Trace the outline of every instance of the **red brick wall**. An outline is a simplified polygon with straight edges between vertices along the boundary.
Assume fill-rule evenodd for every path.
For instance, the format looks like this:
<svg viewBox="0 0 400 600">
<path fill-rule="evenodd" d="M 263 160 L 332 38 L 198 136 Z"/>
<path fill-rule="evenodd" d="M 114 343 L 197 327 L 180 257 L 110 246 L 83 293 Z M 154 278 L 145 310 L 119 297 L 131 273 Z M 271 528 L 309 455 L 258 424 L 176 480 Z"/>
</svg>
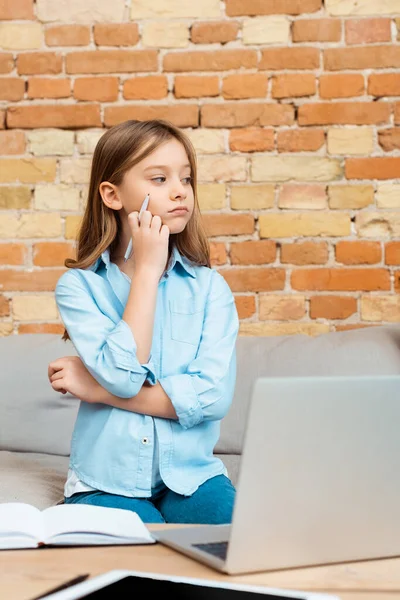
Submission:
<svg viewBox="0 0 400 600">
<path fill-rule="evenodd" d="M 272 335 L 301 332 L 313 335 L 330 330 L 400 321 L 400 89 L 399 0 L 198 0 L 129 0 L 0 0 L 0 319 L 0 334 L 62 331 L 52 293 L 66 257 L 73 255 L 75 231 L 83 208 L 91 154 L 105 128 L 126 119 L 168 118 L 187 132 L 198 150 L 201 206 L 211 240 L 213 265 L 224 275 L 234 293 L 241 318 L 241 335 Z"/>
</svg>

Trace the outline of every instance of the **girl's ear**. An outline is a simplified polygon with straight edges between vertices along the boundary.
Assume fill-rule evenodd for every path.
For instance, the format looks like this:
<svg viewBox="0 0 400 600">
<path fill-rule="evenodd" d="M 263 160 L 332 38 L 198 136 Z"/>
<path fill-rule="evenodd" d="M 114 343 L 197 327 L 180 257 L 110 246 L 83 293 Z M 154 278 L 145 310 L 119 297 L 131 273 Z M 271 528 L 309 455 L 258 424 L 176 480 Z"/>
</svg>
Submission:
<svg viewBox="0 0 400 600">
<path fill-rule="evenodd" d="M 118 210 L 122 209 L 122 203 L 119 198 L 118 193 L 116 186 L 107 181 L 100 183 L 99 190 L 100 194 L 105 205 L 111 209 Z"/>
</svg>

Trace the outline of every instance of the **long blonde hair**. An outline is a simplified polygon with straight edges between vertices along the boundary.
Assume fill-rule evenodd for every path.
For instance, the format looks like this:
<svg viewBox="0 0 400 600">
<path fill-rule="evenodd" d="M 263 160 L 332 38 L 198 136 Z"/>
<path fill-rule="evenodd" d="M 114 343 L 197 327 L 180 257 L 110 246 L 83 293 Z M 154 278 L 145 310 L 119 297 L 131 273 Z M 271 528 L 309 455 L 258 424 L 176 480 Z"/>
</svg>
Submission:
<svg viewBox="0 0 400 600">
<path fill-rule="evenodd" d="M 194 195 L 194 211 L 183 232 L 169 236 L 169 257 L 175 245 L 181 255 L 198 265 L 211 266 L 209 244 L 202 221 L 199 207 L 197 191 L 197 166 L 195 150 L 189 138 L 177 127 L 165 120 L 151 120 L 143 121 L 129 120 L 108 129 L 99 140 L 94 150 L 86 206 L 77 237 L 76 259 L 69 258 L 65 260 L 65 267 L 85 269 L 93 265 L 105 250 L 109 248 L 111 256 L 117 245 L 121 224 L 119 212 L 106 206 L 102 200 L 99 189 L 101 182 L 107 181 L 117 186 L 121 184 L 126 172 L 148 156 L 162 144 L 175 137 L 185 148 L 191 169 L 192 184 Z M 66 329 L 62 339 L 69 339 Z"/>
</svg>

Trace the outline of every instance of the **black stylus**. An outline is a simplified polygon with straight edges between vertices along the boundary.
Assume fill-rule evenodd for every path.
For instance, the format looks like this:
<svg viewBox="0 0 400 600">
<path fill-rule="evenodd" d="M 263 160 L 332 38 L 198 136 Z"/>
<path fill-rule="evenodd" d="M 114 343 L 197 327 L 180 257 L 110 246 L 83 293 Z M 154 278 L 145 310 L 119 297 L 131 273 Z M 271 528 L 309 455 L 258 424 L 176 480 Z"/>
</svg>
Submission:
<svg viewBox="0 0 400 600">
<path fill-rule="evenodd" d="M 60 585 L 50 590 L 49 590 L 43 594 L 35 597 L 30 600 L 39 600 L 45 598 L 51 594 L 55 593 L 62 590 L 70 587 L 79 583 L 80 583 L 88 578 L 90 574 L 88 572 L 87 574 L 83 574 L 76 577 L 63 583 Z"/>
</svg>

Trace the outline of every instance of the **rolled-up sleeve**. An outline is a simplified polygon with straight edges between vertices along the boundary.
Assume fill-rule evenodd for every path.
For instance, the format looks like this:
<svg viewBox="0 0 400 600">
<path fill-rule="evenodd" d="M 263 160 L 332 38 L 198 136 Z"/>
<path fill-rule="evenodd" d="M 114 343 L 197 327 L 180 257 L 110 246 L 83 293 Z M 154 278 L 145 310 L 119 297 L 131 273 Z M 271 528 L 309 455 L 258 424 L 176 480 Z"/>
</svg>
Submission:
<svg viewBox="0 0 400 600">
<path fill-rule="evenodd" d="M 56 286 L 55 294 L 56 302 L 62 321 L 79 356 L 91 374 L 107 391 L 121 398 L 131 398 L 138 393 L 146 379 L 153 385 L 157 382 L 154 367 L 150 356 L 148 363 L 142 364 L 138 361 L 136 353 L 137 347 L 132 331 L 126 322 L 122 319 L 113 320 L 104 314 L 99 308 L 89 290 L 78 274 L 71 270 L 62 275 Z"/>
<path fill-rule="evenodd" d="M 159 382 L 172 402 L 180 424 L 186 429 L 190 428 L 205 420 L 220 420 L 225 416 L 231 405 L 234 393 L 236 380 L 236 343 L 239 326 L 238 316 L 233 295 L 226 281 L 217 271 L 213 271 L 210 288 L 206 305 L 201 341 L 196 357 L 188 367 L 186 373 L 173 375 L 160 378 Z"/>
</svg>

